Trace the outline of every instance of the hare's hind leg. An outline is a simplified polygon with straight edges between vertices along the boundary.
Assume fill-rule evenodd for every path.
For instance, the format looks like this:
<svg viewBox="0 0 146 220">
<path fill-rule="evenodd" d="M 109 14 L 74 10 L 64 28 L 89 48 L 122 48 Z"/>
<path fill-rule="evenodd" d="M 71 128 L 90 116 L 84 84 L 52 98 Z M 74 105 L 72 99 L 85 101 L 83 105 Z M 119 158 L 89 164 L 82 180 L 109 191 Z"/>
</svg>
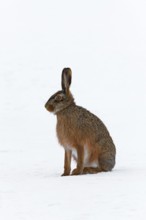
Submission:
<svg viewBox="0 0 146 220">
<path fill-rule="evenodd" d="M 98 167 L 84 167 L 83 172 L 83 174 L 95 174 L 103 171 L 102 170 L 102 169 Z"/>
<path fill-rule="evenodd" d="M 99 165 L 98 167 L 84 167 L 83 172 L 83 174 L 95 174 L 101 172 L 107 172 L 112 170 L 115 165 L 115 156 L 111 155 L 113 156 L 107 154 L 103 154 L 99 156 L 99 161 L 98 159 Z"/>
</svg>

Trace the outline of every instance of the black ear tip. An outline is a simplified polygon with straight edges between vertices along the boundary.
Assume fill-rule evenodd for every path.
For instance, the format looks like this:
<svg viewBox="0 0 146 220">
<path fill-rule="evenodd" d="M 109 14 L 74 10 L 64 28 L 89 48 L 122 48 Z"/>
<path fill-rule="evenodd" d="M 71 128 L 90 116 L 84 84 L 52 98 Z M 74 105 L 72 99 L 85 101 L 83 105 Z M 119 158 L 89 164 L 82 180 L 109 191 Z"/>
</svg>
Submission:
<svg viewBox="0 0 146 220">
<path fill-rule="evenodd" d="M 71 84 L 72 76 L 72 72 L 70 68 L 68 66 L 66 69 L 65 67 L 62 71 L 62 87 L 63 91 L 67 92 L 65 91 L 69 90 L 69 88 Z"/>
<path fill-rule="evenodd" d="M 62 72 L 63 73 L 70 73 L 71 74 L 72 73 L 71 68 L 67 67 L 63 69 Z"/>
</svg>

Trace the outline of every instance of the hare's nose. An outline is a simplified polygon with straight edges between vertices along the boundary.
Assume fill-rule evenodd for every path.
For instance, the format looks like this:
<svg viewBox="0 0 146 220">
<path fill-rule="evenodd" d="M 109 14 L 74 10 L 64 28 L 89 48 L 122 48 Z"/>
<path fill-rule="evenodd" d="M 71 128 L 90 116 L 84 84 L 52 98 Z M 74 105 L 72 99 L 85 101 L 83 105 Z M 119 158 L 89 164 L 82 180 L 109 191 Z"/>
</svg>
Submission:
<svg viewBox="0 0 146 220">
<path fill-rule="evenodd" d="M 43 106 L 46 108 L 47 108 L 47 103 Z"/>
<path fill-rule="evenodd" d="M 50 104 L 46 103 L 45 106 L 45 107 L 49 112 L 53 112 L 54 110 L 54 106 Z"/>
</svg>

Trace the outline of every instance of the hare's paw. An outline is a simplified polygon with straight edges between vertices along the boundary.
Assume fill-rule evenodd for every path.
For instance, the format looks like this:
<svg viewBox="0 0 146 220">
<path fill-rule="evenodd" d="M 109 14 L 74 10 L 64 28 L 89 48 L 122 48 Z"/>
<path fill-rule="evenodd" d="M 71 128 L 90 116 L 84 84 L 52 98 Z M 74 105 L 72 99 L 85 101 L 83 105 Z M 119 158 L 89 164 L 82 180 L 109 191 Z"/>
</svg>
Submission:
<svg viewBox="0 0 146 220">
<path fill-rule="evenodd" d="M 80 175 L 84 172 L 83 171 L 78 169 L 79 168 L 77 168 L 73 170 L 71 175 Z"/>
<path fill-rule="evenodd" d="M 103 171 L 102 170 L 102 169 L 98 167 L 85 167 L 83 170 L 83 174 L 95 174 Z"/>
<path fill-rule="evenodd" d="M 65 172 L 60 176 L 69 176 L 70 174 L 70 172 Z"/>
<path fill-rule="evenodd" d="M 85 167 L 83 170 L 83 174 L 89 174 L 90 172 L 89 171 L 89 167 Z"/>
</svg>

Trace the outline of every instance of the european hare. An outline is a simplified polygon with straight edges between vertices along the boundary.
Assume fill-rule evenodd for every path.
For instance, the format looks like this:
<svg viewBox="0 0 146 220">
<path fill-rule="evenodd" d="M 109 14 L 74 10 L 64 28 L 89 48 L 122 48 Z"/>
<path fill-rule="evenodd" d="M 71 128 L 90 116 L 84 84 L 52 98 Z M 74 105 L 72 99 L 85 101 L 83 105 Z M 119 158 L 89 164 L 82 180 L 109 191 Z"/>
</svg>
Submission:
<svg viewBox="0 0 146 220">
<path fill-rule="evenodd" d="M 65 152 L 64 165 L 64 172 L 62 176 L 70 175 L 71 167 L 71 158 L 73 157 L 77 163 L 77 167 L 72 171 L 71 175 L 90 174 L 106 171 L 111 171 L 115 164 L 115 159 L 116 151 L 115 146 L 111 137 L 107 129 L 101 120 L 96 116 L 85 109 L 76 105 L 73 97 L 70 91 L 71 80 L 72 76 L 72 72 L 70 68 L 64 68 L 62 72 L 62 90 L 57 92 L 53 95 L 50 98 L 45 105 L 46 109 L 50 112 L 53 112 L 57 117 L 57 127 L 56 127 L 58 139 L 60 143 L 64 148 Z"/>
</svg>

